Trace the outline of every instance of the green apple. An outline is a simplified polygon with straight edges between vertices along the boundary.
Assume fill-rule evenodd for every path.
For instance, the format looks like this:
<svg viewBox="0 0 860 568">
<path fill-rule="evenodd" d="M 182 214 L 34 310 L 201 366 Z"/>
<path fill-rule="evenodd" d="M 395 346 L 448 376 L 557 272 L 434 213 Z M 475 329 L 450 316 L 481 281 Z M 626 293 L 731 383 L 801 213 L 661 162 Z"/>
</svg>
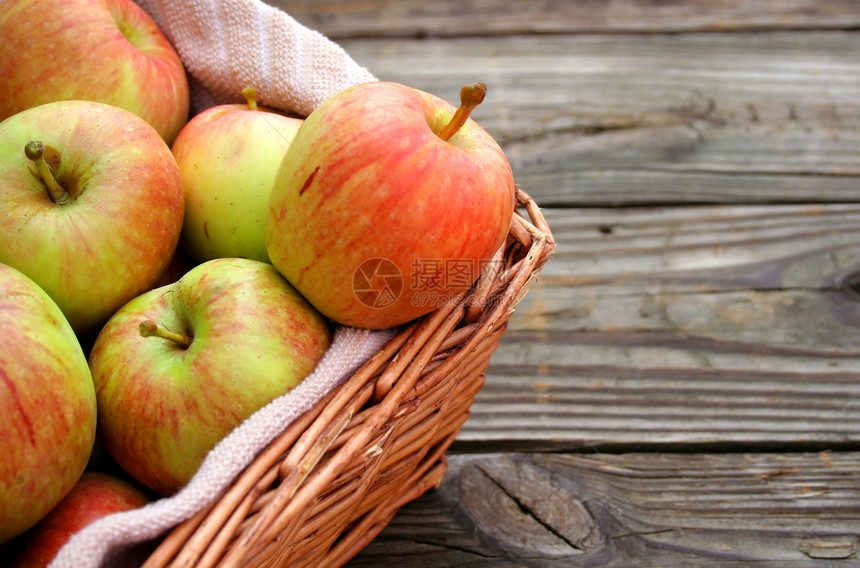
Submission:
<svg viewBox="0 0 860 568">
<path fill-rule="evenodd" d="M 485 84 L 467 85 L 462 91 L 460 109 L 433 95 L 400 84 L 377 82 L 353 86 L 327 99 L 305 119 L 282 163 L 272 192 L 266 220 L 265 241 L 271 262 L 320 311 L 340 324 L 375 329 L 394 327 L 430 312 L 470 287 L 508 235 L 515 204 L 513 173 L 504 153 L 492 137 L 469 116 L 473 108 L 483 100 Z"/>
<path fill-rule="evenodd" d="M 175 283 L 147 292 L 124 305 L 102 328 L 91 351 L 90 364 L 97 393 L 99 434 L 108 452 L 122 468 L 147 487 L 166 495 L 173 493 L 189 481 L 209 451 L 237 425 L 274 398 L 289 391 L 313 370 L 332 340 L 329 324 L 270 264 L 248 259 L 214 259 L 193 267 Z"/>
<path fill-rule="evenodd" d="M 225 104 L 212 107 L 193 117 L 183 129 L 171 147 L 181 173 L 185 194 L 186 212 L 179 246 L 198 262 L 219 258 L 239 257 L 269 262 L 263 237 L 263 225 L 272 185 L 282 160 L 302 120 L 271 109 L 257 106 L 255 89 L 243 90 L 248 104 Z"/>
<path fill-rule="evenodd" d="M 94 444 L 96 424 L 96 399 L 91 374 L 79 342 L 56 303 L 33 280 L 11 267 L 0 263 L 0 403 L 0 539 L 2 543 L 22 533 L 37 523 L 65 497 L 84 471 Z"/>
<path fill-rule="evenodd" d="M 101 102 L 121 107 L 140 116 L 154 127 L 169 145 L 189 117 L 189 89 L 184 68 L 175 50 L 150 16 L 130 0 L 3 0 L 0 4 L 0 74 L 0 120 L 31 107 L 54 101 L 78 99 Z"/>
<path fill-rule="evenodd" d="M 167 144 L 149 124 L 131 112 L 107 104 L 85 101 L 59 101 L 27 109 L 0 123 L 0 262 L 12 265 L 32 278 L 56 301 L 77 333 L 92 333 L 121 305 L 154 285 L 166 269 L 177 246 L 184 212 L 184 199 L 178 167 Z"/>
</svg>

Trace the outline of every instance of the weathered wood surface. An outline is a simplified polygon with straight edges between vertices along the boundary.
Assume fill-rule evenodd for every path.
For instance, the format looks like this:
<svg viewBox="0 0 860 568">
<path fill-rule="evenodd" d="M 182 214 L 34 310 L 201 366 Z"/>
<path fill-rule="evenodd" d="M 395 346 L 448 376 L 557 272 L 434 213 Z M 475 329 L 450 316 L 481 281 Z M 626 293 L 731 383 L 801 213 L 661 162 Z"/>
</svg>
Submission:
<svg viewBox="0 0 860 568">
<path fill-rule="evenodd" d="M 489 376 L 458 441 L 458 449 L 602 450 L 647 444 L 687 446 L 740 443 L 754 447 L 782 445 L 829 447 L 860 442 L 860 294 L 860 206 L 839 204 L 618 209 L 546 210 L 558 251 L 519 306 L 492 362 Z"/>
<path fill-rule="evenodd" d="M 350 566 L 823 566 L 860 566 L 860 223 L 860 5 L 850 0 L 734 1 L 629 0 L 560 2 L 370 0 L 365 2 L 272 0 L 300 21 L 334 38 L 380 79 L 403 82 L 455 101 L 461 84 L 483 79 L 491 91 L 474 116 L 502 143 L 523 188 L 543 206 L 558 243 L 556 253 L 517 310 L 451 455 L 452 466 L 441 487 L 404 507 L 391 524 Z"/>
<path fill-rule="evenodd" d="M 430 38 L 471 35 L 539 33 L 588 33 L 712 31 L 787 29 L 854 29 L 860 22 L 856 2 L 849 0 L 793 0 L 789 1 L 755 0 L 738 1 L 732 0 L 582 0 L 578 1 L 544 0 L 529 2 L 513 2 L 506 0 L 473 0 L 428 2 L 420 0 L 265 0 L 285 9 L 299 21 L 337 40 L 354 37 L 369 38 L 414 36 Z"/>
<path fill-rule="evenodd" d="M 384 566 L 437 567 L 643 567 L 753 566 L 771 568 L 815 568 L 856 566 L 860 540 L 858 453 L 824 453 L 808 454 L 664 454 L 580 455 L 508 454 L 453 456 L 450 472 L 438 490 L 429 493 L 401 510 L 395 522 L 348 565 L 356 567 Z"/>
</svg>

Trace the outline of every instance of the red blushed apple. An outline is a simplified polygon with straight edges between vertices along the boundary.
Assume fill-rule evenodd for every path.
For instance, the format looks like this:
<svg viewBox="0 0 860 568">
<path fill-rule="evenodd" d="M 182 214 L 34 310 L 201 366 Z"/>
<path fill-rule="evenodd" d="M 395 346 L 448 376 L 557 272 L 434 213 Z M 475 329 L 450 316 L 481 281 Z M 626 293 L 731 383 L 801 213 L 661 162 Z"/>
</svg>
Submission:
<svg viewBox="0 0 860 568">
<path fill-rule="evenodd" d="M 68 494 L 55 508 L 24 536 L 23 547 L 11 568 L 45 568 L 70 538 L 75 534 L 96 520 L 111 514 L 141 508 L 151 501 L 150 497 L 139 488 L 124 479 L 111 475 L 87 471 L 81 477 Z"/>
<path fill-rule="evenodd" d="M 265 229 L 266 248 L 272 263 L 318 310 L 341 324 L 374 329 L 393 327 L 428 313 L 472 285 L 483 267 L 505 241 L 514 209 L 514 181 L 511 168 L 500 146 L 468 115 L 483 99 L 485 85 L 466 86 L 461 93 L 462 106 L 457 109 L 438 97 L 403 85 L 380 82 L 354 86 L 327 99 L 305 119 L 283 161 L 271 194 Z"/>
<path fill-rule="evenodd" d="M 0 544 L 23 533 L 37 523 L 67 495 L 86 467 L 94 444 L 97 417 L 96 396 L 91 373 L 79 341 L 57 305 L 37 284 L 20 272 L 0 263 Z"/>
<path fill-rule="evenodd" d="M 0 121 L 27 108 L 54 101 L 77 99 L 101 102 L 121 107 L 140 116 L 154 127 L 169 145 L 189 118 L 189 92 L 185 70 L 175 50 L 148 14 L 130 0 L 3 0 L 0 4 L 0 83 Z"/>
</svg>

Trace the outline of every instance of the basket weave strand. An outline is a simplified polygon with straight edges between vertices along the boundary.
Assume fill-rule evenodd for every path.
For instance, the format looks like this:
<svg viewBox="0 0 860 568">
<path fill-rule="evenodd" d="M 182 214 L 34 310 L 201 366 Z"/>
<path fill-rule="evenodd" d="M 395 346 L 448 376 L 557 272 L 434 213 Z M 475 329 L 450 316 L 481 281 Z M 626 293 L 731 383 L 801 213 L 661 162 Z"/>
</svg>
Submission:
<svg viewBox="0 0 860 568">
<path fill-rule="evenodd" d="M 361 550 L 389 523 L 400 507 L 439 484 L 447 469 L 445 454 L 468 417 L 472 401 L 483 385 L 484 373 L 506 327 L 511 313 L 555 248 L 551 232 L 537 204 L 524 191 L 517 189 L 518 204 L 507 243 L 473 290 L 404 328 L 345 382 L 278 436 L 213 505 L 171 531 L 147 560 L 143 568 L 286 566 L 340 567 Z"/>
</svg>

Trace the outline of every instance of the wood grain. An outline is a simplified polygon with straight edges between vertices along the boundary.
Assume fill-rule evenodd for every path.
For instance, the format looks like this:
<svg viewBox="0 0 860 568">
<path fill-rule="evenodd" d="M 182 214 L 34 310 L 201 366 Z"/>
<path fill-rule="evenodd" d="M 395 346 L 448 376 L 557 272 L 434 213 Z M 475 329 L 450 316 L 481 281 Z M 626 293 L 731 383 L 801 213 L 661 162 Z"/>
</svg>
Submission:
<svg viewBox="0 0 860 568">
<path fill-rule="evenodd" d="M 756 565 L 774 568 L 853 566 L 859 546 L 860 520 L 856 514 L 860 491 L 856 473 L 860 465 L 859 454 L 822 452 L 789 454 L 690 454 L 560 455 L 522 454 L 453 456 L 451 469 L 439 489 L 404 507 L 388 528 L 350 563 L 350 567 L 379 566 L 395 556 L 411 567 L 541 567 L 557 566 L 646 567 L 669 566 L 703 567 Z"/>
<path fill-rule="evenodd" d="M 551 210 L 545 211 L 557 242 L 556 252 L 519 306 L 494 357 L 484 386 L 454 447 L 457 451 L 622 449 L 688 447 L 840 447 L 860 441 L 860 299 L 856 289 L 860 267 L 860 205 L 740 206 L 671 208 Z"/>
<path fill-rule="evenodd" d="M 433 38 L 449 36 L 503 34 L 670 32 L 832 28 L 848 29 L 858 26 L 860 19 L 855 3 L 847 0 L 773 2 L 769 0 L 752 0 L 741 2 L 726 0 L 631 0 L 607 2 L 600 0 L 575 1 L 549 0 L 514 2 L 503 0 L 472 0 L 427 2 L 422 0 L 265 0 L 270 4 L 280 7 L 301 22 L 333 38 L 410 36 Z"/>
</svg>

